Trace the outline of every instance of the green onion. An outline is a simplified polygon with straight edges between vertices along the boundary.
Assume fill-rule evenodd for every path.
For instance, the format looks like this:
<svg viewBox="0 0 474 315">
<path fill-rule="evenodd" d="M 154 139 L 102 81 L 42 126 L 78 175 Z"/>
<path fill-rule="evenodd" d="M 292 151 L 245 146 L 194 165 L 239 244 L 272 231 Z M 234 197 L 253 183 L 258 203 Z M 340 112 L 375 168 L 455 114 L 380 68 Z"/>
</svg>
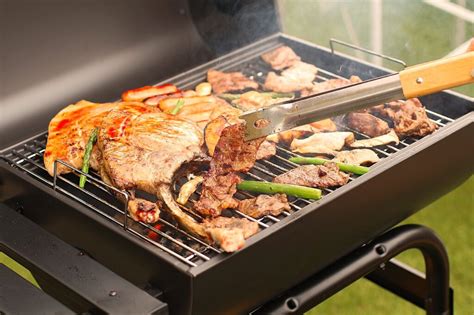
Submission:
<svg viewBox="0 0 474 315">
<path fill-rule="evenodd" d="M 278 193 L 283 193 L 290 196 L 298 197 L 308 199 L 321 199 L 321 190 L 314 188 L 307 187 L 295 185 L 265 182 L 244 180 L 236 186 L 240 190 L 241 190 L 259 193 L 273 194 Z"/>
<path fill-rule="evenodd" d="M 335 162 L 341 171 L 348 172 L 350 172 L 358 175 L 362 175 L 368 172 L 370 168 L 366 167 L 357 165 Z M 301 157 L 292 157 L 288 160 L 297 164 L 308 164 L 321 165 L 327 162 L 332 162 L 329 160 L 317 158 Z"/>
<path fill-rule="evenodd" d="M 172 109 L 170 113 L 173 115 L 179 114 L 177 113 L 180 111 L 184 104 L 185 103 L 183 99 L 179 99 L 176 104 L 176 106 Z"/>
<path fill-rule="evenodd" d="M 87 174 L 89 172 L 90 158 L 91 153 L 93 148 L 93 146 L 97 139 L 98 129 L 99 128 L 94 128 L 91 133 L 88 141 L 85 148 L 85 151 L 83 159 L 82 172 Z M 87 180 L 85 175 L 81 174 L 80 177 L 79 186 L 83 189 Z"/>
</svg>

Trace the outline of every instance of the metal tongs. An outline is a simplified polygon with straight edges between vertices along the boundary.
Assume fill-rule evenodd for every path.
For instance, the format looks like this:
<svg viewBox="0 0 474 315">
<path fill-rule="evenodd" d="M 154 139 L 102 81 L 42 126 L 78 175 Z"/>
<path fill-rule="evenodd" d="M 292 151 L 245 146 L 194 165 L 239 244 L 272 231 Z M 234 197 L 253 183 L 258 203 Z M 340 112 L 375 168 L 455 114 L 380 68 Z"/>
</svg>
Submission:
<svg viewBox="0 0 474 315">
<path fill-rule="evenodd" d="M 460 55 L 409 67 L 401 72 L 343 87 L 307 97 L 294 100 L 245 113 L 240 118 L 246 121 L 246 131 L 245 140 L 251 140 L 280 132 L 323 119 L 362 109 L 392 101 L 423 96 L 451 88 L 468 84 L 474 82 L 474 51 Z"/>
</svg>

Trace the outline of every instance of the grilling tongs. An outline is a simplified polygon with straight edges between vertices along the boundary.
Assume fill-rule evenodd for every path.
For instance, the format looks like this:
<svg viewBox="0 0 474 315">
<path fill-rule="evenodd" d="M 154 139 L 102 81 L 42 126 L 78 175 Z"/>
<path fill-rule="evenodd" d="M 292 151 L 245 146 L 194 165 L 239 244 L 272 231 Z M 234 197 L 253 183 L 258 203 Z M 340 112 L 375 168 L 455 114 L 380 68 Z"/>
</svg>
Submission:
<svg viewBox="0 0 474 315">
<path fill-rule="evenodd" d="M 343 87 L 311 96 L 282 103 L 246 113 L 240 117 L 246 121 L 246 132 L 245 139 L 250 140 L 262 137 L 316 121 L 392 101 L 417 97 L 434 93 L 446 89 L 468 84 L 474 82 L 474 51 L 460 55 L 409 67 L 401 72 Z"/>
</svg>

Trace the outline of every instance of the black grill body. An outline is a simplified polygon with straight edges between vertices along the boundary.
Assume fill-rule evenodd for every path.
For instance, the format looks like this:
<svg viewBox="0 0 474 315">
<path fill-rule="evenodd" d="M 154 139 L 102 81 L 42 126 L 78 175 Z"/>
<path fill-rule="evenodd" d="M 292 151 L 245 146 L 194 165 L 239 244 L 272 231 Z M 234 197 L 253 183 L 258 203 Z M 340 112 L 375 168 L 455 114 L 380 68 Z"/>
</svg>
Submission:
<svg viewBox="0 0 474 315">
<path fill-rule="evenodd" d="M 420 139 L 413 139 L 393 149 L 385 148 L 385 158 L 371 168 L 370 172 L 331 192 L 326 193 L 321 200 L 301 205 L 301 209 L 273 223 L 248 240 L 245 248 L 231 255 L 213 253 L 208 261 L 194 260 L 195 266 L 190 265 L 125 230 L 111 218 L 91 210 L 91 206 L 102 207 L 93 200 L 77 198 L 77 189 L 64 185 L 55 190 L 51 177 L 46 177 L 37 165 L 18 155 L 44 140 L 44 133 L 18 143 L 12 136 L 6 137 L 0 163 L 0 201 L 13 208 L 21 210 L 24 215 L 73 246 L 82 249 L 89 255 L 113 271 L 140 287 L 154 286 L 163 291 L 162 299 L 168 303 L 170 311 L 177 314 L 215 314 L 248 312 L 328 266 L 336 260 L 370 241 L 465 180 L 472 174 L 473 147 L 469 145 L 474 129 L 473 100 L 451 92 L 444 92 L 422 98 L 423 103 L 431 113 L 430 117 L 445 125 L 433 134 Z M 367 79 L 388 74 L 387 70 L 294 38 L 281 34 L 274 34 L 166 80 L 184 88 L 191 87 L 204 80 L 206 71 L 210 68 L 241 71 L 258 79 L 258 73 L 265 70 L 259 57 L 262 53 L 284 44 L 291 46 L 303 61 L 315 64 L 326 72 L 326 78 L 355 75 Z M 60 109 L 65 103 L 52 103 L 40 119 L 44 130 L 50 117 L 51 108 Z M 127 84 L 119 84 L 120 88 L 108 90 L 101 99 L 105 101 L 113 92 L 125 89 L 133 80 L 133 75 Z M 139 83 L 153 83 L 152 79 L 142 77 L 136 76 Z M 32 161 L 41 164 L 41 156 L 37 155 Z M 198 58 L 191 63 L 202 63 L 203 59 Z M 12 146 L 6 147 L 12 140 L 17 142 Z M 188 63 L 180 66 L 180 70 L 187 67 Z M 269 165 L 261 164 L 261 168 L 266 169 Z"/>
</svg>

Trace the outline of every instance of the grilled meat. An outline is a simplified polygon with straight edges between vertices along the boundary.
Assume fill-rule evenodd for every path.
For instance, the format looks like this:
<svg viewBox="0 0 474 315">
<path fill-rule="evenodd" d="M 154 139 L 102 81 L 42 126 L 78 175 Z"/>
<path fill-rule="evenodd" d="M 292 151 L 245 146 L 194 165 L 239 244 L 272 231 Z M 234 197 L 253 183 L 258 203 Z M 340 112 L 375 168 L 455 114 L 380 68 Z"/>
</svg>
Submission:
<svg viewBox="0 0 474 315">
<path fill-rule="evenodd" d="M 225 252 L 233 252 L 243 247 L 246 239 L 258 232 L 258 223 L 250 221 L 244 218 L 238 218 L 218 217 L 211 220 L 204 220 L 203 226 L 214 242 L 216 242 Z"/>
<path fill-rule="evenodd" d="M 178 197 L 176 201 L 180 204 L 185 205 L 189 199 L 192 194 L 197 190 L 198 185 L 202 183 L 204 179 L 202 176 L 195 176 L 181 186 Z"/>
<path fill-rule="evenodd" d="M 330 119 L 323 119 L 325 120 L 318 121 L 305 125 L 301 126 L 275 134 L 267 136 L 267 140 L 272 142 L 279 143 L 290 144 L 294 139 L 298 139 L 318 132 L 327 131 L 336 131 L 337 129 L 335 123 Z"/>
<path fill-rule="evenodd" d="M 294 139 L 292 142 L 290 147 L 293 152 L 304 153 L 310 153 L 327 154 L 334 155 L 336 150 L 337 151 L 341 150 L 344 146 L 349 144 L 354 141 L 354 136 L 352 132 L 330 132 L 326 133 L 317 133 L 307 138 L 303 139 Z"/>
<path fill-rule="evenodd" d="M 238 205 L 238 201 L 232 197 L 237 191 L 236 185 L 242 181 L 236 173 L 229 173 L 224 175 L 216 175 L 208 174 L 204 179 L 202 186 L 201 198 L 194 204 L 194 210 L 206 217 L 215 217 L 220 215 L 223 209 L 232 208 L 236 208 Z"/>
<path fill-rule="evenodd" d="M 393 121 L 395 131 L 398 136 L 424 136 L 430 134 L 437 129 L 436 124 L 429 119 L 425 109 L 417 97 L 406 101 L 398 101 L 392 102 L 382 105 L 376 106 L 370 109 L 370 112 L 382 117 L 387 118 Z"/>
<path fill-rule="evenodd" d="M 289 68 L 285 70 L 279 75 L 273 72 L 269 72 L 269 73 L 264 84 L 265 89 L 283 93 L 299 91 L 304 89 L 311 88 L 313 84 L 312 81 L 316 78 L 317 69 L 315 66 L 302 62 L 297 62 Z"/>
<path fill-rule="evenodd" d="M 230 91 L 236 91 L 243 90 L 247 88 L 258 89 L 258 83 L 246 77 L 240 72 L 236 72 L 226 73 L 210 69 L 207 74 L 208 82 L 212 85 L 212 89 L 216 94 L 224 93 Z"/>
<path fill-rule="evenodd" d="M 308 124 L 314 129 L 318 132 L 331 131 L 336 131 L 337 129 L 336 124 L 330 119 L 325 119 L 318 121 Z"/>
<path fill-rule="evenodd" d="M 301 97 L 304 97 L 330 90 L 357 83 L 363 81 L 357 76 L 351 76 L 349 80 L 345 79 L 330 79 L 326 81 L 314 83 L 311 87 L 307 88 L 304 88 L 301 92 Z"/>
<path fill-rule="evenodd" d="M 276 154 L 276 145 L 275 143 L 271 141 L 265 140 L 260 145 L 256 154 L 256 158 L 257 160 L 268 159 Z"/>
<path fill-rule="evenodd" d="M 349 175 L 340 171 L 335 162 L 328 162 L 323 165 L 303 165 L 275 177 L 273 181 L 276 183 L 291 184 L 310 187 L 325 188 L 337 186 L 341 186 L 347 183 L 349 179 Z"/>
<path fill-rule="evenodd" d="M 261 56 L 264 61 L 270 65 L 273 69 L 277 70 L 281 70 L 291 66 L 297 62 L 299 62 L 301 59 L 290 47 L 286 46 L 282 46 L 270 52 L 266 53 Z"/>
<path fill-rule="evenodd" d="M 391 128 L 390 132 L 384 135 L 372 138 L 360 140 L 358 140 L 350 144 L 350 147 L 355 148 L 366 148 L 379 146 L 386 145 L 392 143 L 398 144 L 399 143 L 399 139 L 394 130 L 392 129 Z"/>
<path fill-rule="evenodd" d="M 278 216 L 285 210 L 292 210 L 288 202 L 286 194 L 282 194 L 266 195 L 262 194 L 254 198 L 247 199 L 239 201 L 239 211 L 251 217 L 255 218 L 259 218 L 270 214 L 274 216 Z"/>
<path fill-rule="evenodd" d="M 175 172 L 184 164 L 193 160 L 201 155 L 201 146 L 203 142 L 203 136 L 201 130 L 192 122 L 162 113 L 149 113 L 134 115 L 118 110 L 113 110 L 103 119 L 98 139 L 98 145 L 102 157 L 101 174 L 105 174 L 112 185 L 121 190 L 133 191 L 137 189 L 156 195 L 168 205 L 168 210 L 179 223 L 190 232 L 204 239 L 210 240 L 203 227 L 192 218 L 181 210 L 173 198 L 170 189 Z"/>
<path fill-rule="evenodd" d="M 390 131 L 389 125 L 383 120 L 372 115 L 368 113 L 362 113 L 355 112 L 345 115 L 345 122 L 348 127 L 353 129 L 370 137 L 375 137 L 386 134 Z"/>
<path fill-rule="evenodd" d="M 286 101 L 291 98 L 274 98 L 271 94 L 265 93 L 260 93 L 255 91 L 251 91 L 242 94 L 238 99 L 231 102 L 238 108 L 244 111 L 248 111 L 266 107 L 270 105 Z"/>
<path fill-rule="evenodd" d="M 54 161 L 59 159 L 71 165 L 76 168 L 81 168 L 84 154 L 85 146 L 90 136 L 91 131 L 96 127 L 100 126 L 102 120 L 111 110 L 116 109 L 137 114 L 157 111 L 156 108 L 150 107 L 138 102 L 96 103 L 92 103 L 84 100 L 74 104 L 70 105 L 61 110 L 50 122 L 48 130 L 48 139 L 44 155 L 44 165 L 50 175 L 54 176 Z M 90 162 L 91 168 L 97 170 L 98 166 L 97 149 L 93 149 Z M 66 167 L 61 164 L 57 164 L 57 175 L 71 172 L 71 169 Z"/>
<path fill-rule="evenodd" d="M 333 160 L 332 161 L 344 163 L 357 165 L 372 164 L 377 162 L 380 160 L 376 153 L 369 149 L 355 149 L 353 150 L 336 152 Z"/>
</svg>

